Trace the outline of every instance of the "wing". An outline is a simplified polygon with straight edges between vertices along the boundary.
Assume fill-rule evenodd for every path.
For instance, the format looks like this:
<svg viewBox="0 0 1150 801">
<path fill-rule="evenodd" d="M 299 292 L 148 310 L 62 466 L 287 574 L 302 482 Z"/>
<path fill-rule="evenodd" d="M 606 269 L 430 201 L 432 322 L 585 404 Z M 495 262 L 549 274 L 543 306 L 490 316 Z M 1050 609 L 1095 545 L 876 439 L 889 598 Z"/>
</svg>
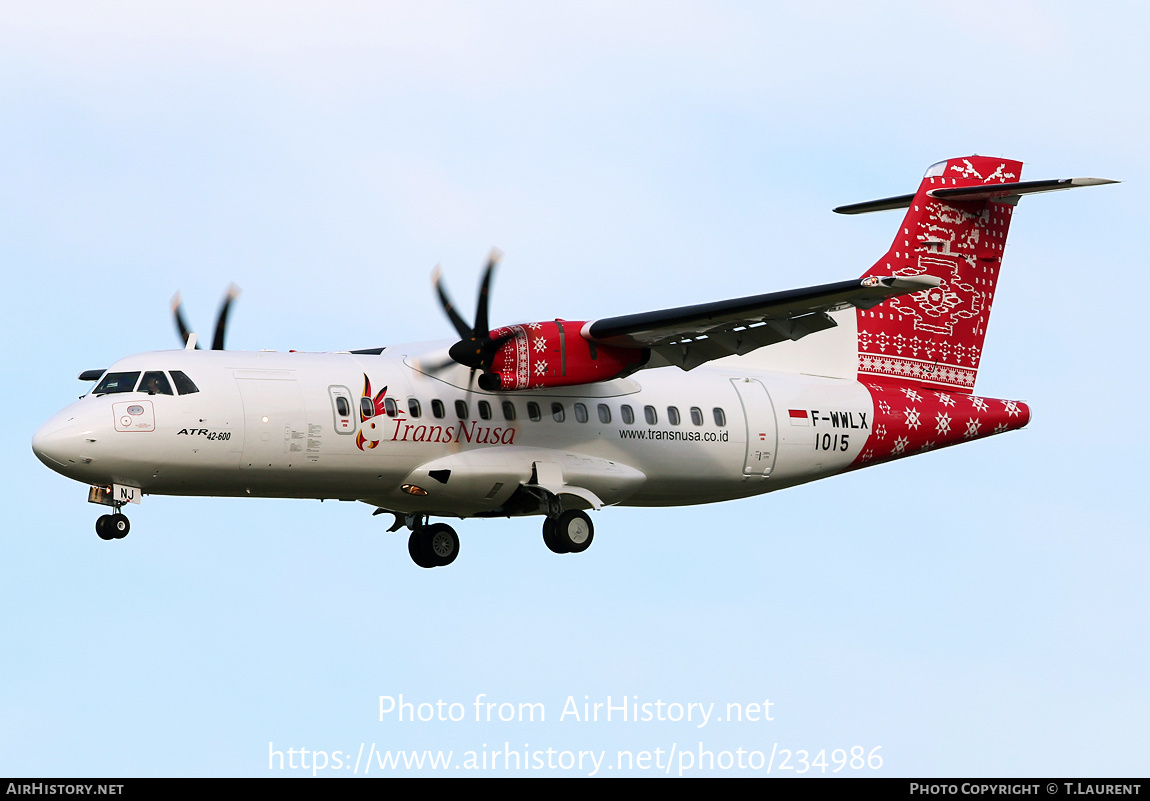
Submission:
<svg viewBox="0 0 1150 801">
<path fill-rule="evenodd" d="M 787 340 L 794 340 L 837 325 L 829 312 L 850 307 L 868 309 L 894 297 L 938 287 L 940 278 L 925 276 L 871 277 L 812 287 L 704 304 L 596 320 L 586 323 L 581 332 L 584 338 L 596 344 L 628 348 L 649 348 L 652 355 L 647 367 L 673 365 L 689 370 L 711 360 L 737 354 L 742 355 L 761 347 Z"/>
</svg>

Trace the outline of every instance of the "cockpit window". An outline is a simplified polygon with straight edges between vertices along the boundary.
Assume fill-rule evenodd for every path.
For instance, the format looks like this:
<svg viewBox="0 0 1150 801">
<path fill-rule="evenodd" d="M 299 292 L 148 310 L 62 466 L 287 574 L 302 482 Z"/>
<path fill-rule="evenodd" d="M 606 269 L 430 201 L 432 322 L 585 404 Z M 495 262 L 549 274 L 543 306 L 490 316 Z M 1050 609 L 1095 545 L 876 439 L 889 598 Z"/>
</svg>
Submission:
<svg viewBox="0 0 1150 801">
<path fill-rule="evenodd" d="M 147 371 L 144 375 L 139 387 L 138 391 L 153 394 L 173 395 L 174 394 L 167 378 L 163 372 L 159 371 Z"/>
<path fill-rule="evenodd" d="M 128 392 L 133 390 L 140 375 L 139 371 L 132 372 L 111 372 L 106 374 L 93 391 L 94 395 Z"/>
<path fill-rule="evenodd" d="M 199 391 L 196 385 L 181 371 L 172 370 L 171 375 L 177 391 L 179 395 L 184 395 L 196 393 Z"/>
</svg>

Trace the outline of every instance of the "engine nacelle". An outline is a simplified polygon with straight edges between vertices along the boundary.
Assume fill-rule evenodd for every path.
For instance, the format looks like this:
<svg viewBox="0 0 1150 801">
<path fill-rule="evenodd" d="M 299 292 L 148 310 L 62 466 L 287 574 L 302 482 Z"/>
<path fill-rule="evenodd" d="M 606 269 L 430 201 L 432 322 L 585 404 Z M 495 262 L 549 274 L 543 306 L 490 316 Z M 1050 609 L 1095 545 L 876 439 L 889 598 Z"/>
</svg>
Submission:
<svg viewBox="0 0 1150 801">
<path fill-rule="evenodd" d="M 585 322 L 557 320 L 509 326 L 492 331 L 490 336 L 513 335 L 499 350 L 492 363 L 491 376 L 498 376 L 501 389 L 506 390 L 565 386 L 604 381 L 625 375 L 641 367 L 649 359 L 649 351 L 645 349 L 597 345 L 583 338 L 580 334 Z"/>
</svg>

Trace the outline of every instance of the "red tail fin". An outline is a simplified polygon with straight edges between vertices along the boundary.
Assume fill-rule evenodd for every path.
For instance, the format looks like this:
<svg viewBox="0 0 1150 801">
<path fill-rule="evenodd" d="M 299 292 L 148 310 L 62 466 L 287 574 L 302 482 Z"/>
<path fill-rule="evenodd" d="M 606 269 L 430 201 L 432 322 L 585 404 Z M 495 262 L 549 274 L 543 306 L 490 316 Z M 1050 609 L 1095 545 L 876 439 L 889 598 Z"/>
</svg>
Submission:
<svg viewBox="0 0 1150 801">
<path fill-rule="evenodd" d="M 891 248 L 865 275 L 932 275 L 942 279 L 938 288 L 893 299 L 871 310 L 858 310 L 859 378 L 968 393 L 973 390 L 1010 221 L 1019 195 L 1006 187 L 1000 195 L 989 188 L 1007 183 L 1025 193 L 1030 185 L 1019 184 L 1022 162 L 970 155 L 932 165 L 915 195 L 840 208 L 845 214 L 910 206 Z M 987 186 L 987 191 L 959 193 L 945 191 L 937 195 L 938 190 Z"/>
</svg>

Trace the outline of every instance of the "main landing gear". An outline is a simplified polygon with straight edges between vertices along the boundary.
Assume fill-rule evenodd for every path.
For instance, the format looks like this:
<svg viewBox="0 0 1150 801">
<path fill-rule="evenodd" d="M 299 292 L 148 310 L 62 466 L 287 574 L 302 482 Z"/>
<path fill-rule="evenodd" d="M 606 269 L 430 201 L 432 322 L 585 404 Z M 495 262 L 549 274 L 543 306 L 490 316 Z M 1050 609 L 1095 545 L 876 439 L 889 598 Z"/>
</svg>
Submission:
<svg viewBox="0 0 1150 801">
<path fill-rule="evenodd" d="M 428 524 L 426 513 L 405 513 L 391 512 L 395 518 L 394 523 L 387 531 L 394 532 L 406 527 L 412 530 L 407 543 L 409 554 L 416 565 L 425 568 L 447 566 L 455 560 L 459 551 L 459 539 L 453 528 L 445 524 Z M 385 509 L 379 508 L 372 515 L 387 513 Z"/>
<path fill-rule="evenodd" d="M 564 511 L 562 499 L 556 493 L 537 483 L 535 474 L 533 471 L 532 483 L 520 486 L 525 495 L 537 504 L 537 511 L 545 516 L 542 529 L 544 542 L 551 552 L 562 554 L 583 552 L 592 544 L 594 527 L 588 515 L 582 511 L 574 509 Z M 522 511 L 527 513 L 531 503 L 525 503 Z"/>
<path fill-rule="evenodd" d="M 428 524 L 427 514 L 390 512 L 396 517 L 389 531 L 394 532 L 406 527 L 411 531 L 408 540 L 408 551 L 413 562 L 420 567 L 429 568 L 446 566 L 454 562 L 459 552 L 460 545 L 458 536 L 452 527 L 443 523 Z M 583 552 L 592 544 L 594 533 L 594 527 L 588 515 L 580 510 L 561 511 L 561 506 L 556 503 L 547 508 L 548 513 L 543 522 L 543 538 L 546 545 L 552 552 L 562 554 Z M 374 514 L 387 513 L 381 507 Z"/>
<path fill-rule="evenodd" d="M 123 538 L 130 532 L 130 523 L 127 517 L 117 509 L 114 514 L 100 516 L 97 520 L 95 526 L 96 532 L 101 539 L 106 541 Z"/>
<path fill-rule="evenodd" d="M 548 548 L 555 553 L 579 553 L 586 550 L 592 544 L 594 527 L 588 515 L 578 510 L 569 510 L 562 513 L 556 518 L 546 517 L 543 526 L 543 539 Z"/>
<path fill-rule="evenodd" d="M 455 560 L 459 552 L 459 538 L 452 527 L 441 523 L 427 525 L 417 525 L 409 536 L 408 545 L 409 555 L 418 566 L 425 568 L 447 566 Z"/>
</svg>

